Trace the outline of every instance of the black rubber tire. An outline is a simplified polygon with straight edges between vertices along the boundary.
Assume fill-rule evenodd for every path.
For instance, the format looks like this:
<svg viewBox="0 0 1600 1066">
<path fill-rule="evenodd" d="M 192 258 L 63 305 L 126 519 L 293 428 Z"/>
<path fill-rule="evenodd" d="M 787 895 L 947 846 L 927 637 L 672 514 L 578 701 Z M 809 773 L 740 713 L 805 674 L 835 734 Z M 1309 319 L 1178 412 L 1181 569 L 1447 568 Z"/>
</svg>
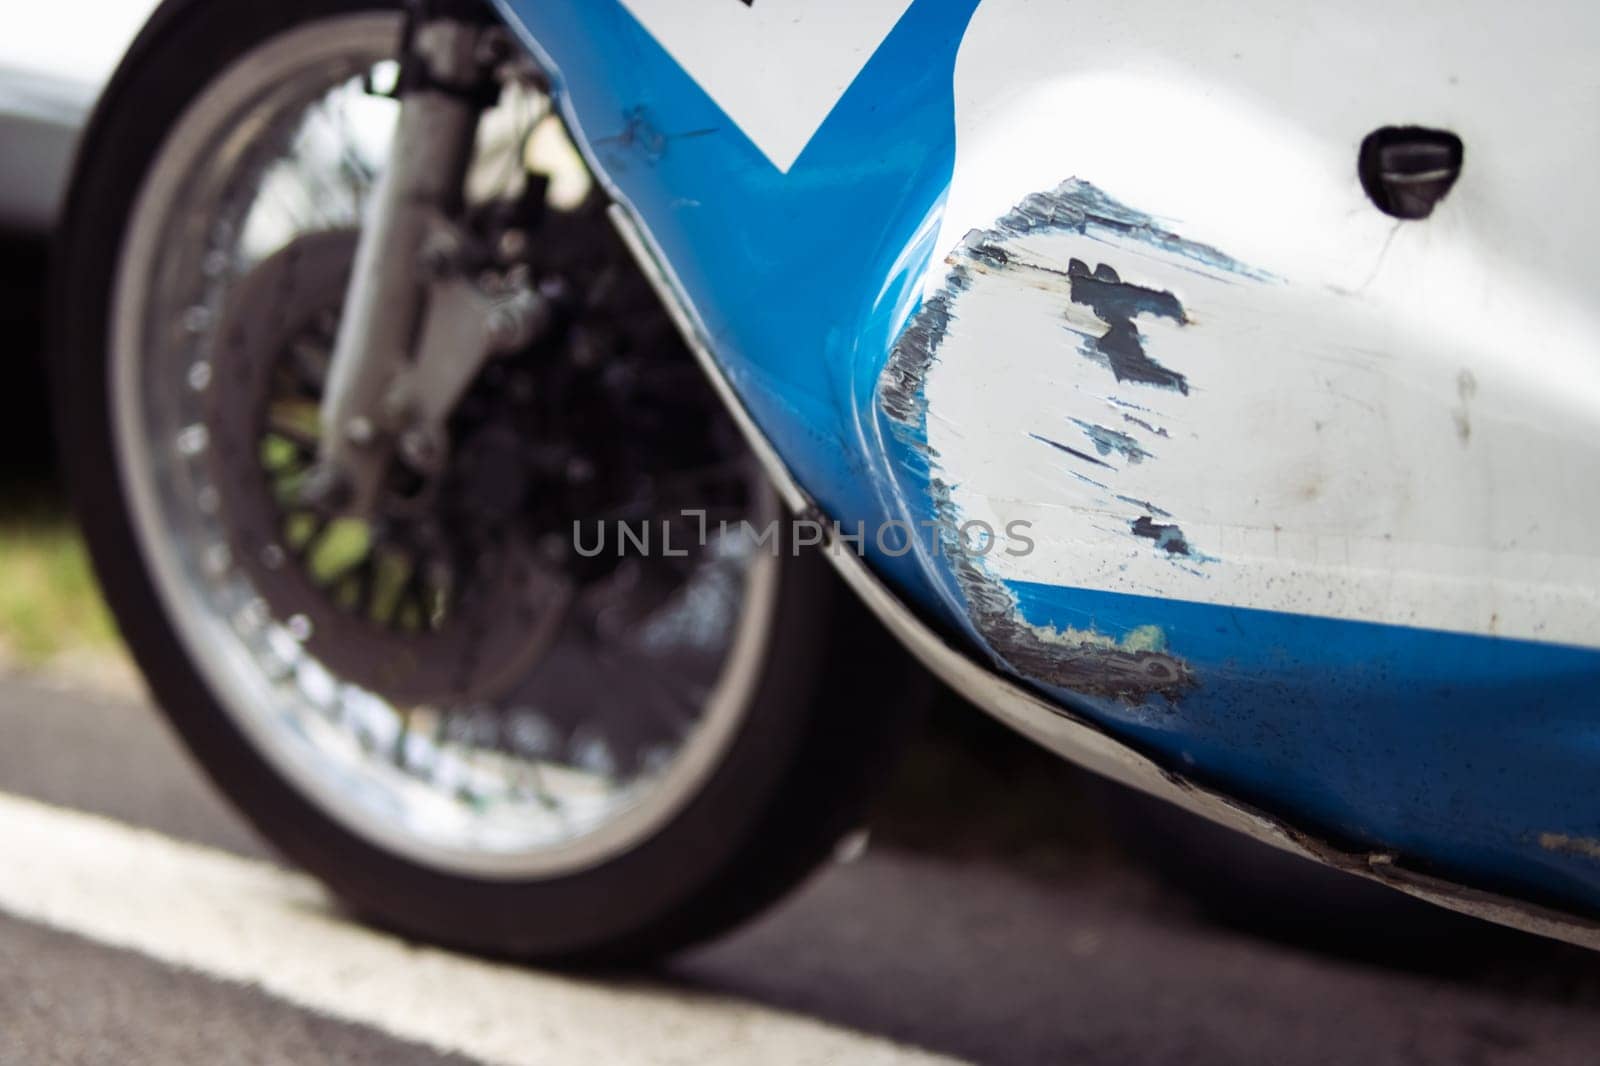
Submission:
<svg viewBox="0 0 1600 1066">
<path fill-rule="evenodd" d="M 168 0 L 158 11 L 115 77 L 86 134 L 56 252 L 51 309 L 53 382 L 62 452 L 99 579 L 137 661 L 169 720 L 212 781 L 285 856 L 309 870 L 361 916 L 400 933 L 466 950 L 563 964 L 634 963 L 713 936 L 753 915 L 803 879 L 857 823 L 928 688 L 903 653 L 847 592 L 820 554 L 783 555 L 774 639 L 752 708 L 713 776 L 670 822 L 632 850 L 587 871 L 545 880 L 506 882 L 447 875 L 407 861 L 342 828 L 279 775 L 234 726 L 185 653 L 145 568 L 118 473 L 109 395 L 108 319 L 114 274 L 137 191 L 166 134 L 192 99 L 245 52 L 285 29 L 331 14 L 393 6 L 373 0 Z"/>
</svg>

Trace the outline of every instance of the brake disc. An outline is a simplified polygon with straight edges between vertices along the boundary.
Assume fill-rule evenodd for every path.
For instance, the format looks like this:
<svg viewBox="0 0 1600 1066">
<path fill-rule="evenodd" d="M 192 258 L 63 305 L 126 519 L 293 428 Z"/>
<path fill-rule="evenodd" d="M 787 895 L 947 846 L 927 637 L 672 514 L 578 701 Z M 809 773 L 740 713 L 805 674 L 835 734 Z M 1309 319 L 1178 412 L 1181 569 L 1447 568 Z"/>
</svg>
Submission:
<svg viewBox="0 0 1600 1066">
<path fill-rule="evenodd" d="M 555 639 L 572 596 L 571 581 L 548 563 L 515 525 L 504 519 L 515 507 L 476 508 L 470 521 L 441 498 L 440 478 L 424 478 L 396 459 L 375 516 L 365 520 L 339 518 L 307 502 L 303 487 L 318 453 L 320 401 L 357 240 L 354 230 L 308 233 L 259 264 L 240 282 L 221 325 L 216 371 L 207 391 L 206 428 L 212 472 L 232 557 L 229 564 L 244 569 L 273 618 L 333 673 L 394 703 L 448 705 L 494 700 L 521 679 Z M 490 477 L 496 492 L 514 497 L 526 487 Z M 470 464 L 482 448 L 461 447 L 449 461 Z M 445 475 L 483 484 L 482 472 L 456 469 Z"/>
</svg>

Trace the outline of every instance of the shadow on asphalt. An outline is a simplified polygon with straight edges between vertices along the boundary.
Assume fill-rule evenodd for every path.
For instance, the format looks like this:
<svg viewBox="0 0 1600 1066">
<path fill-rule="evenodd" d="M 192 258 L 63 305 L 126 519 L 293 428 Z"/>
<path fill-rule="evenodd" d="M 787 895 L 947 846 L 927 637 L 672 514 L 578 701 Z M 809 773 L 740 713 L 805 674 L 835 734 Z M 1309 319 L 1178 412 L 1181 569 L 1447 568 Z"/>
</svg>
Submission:
<svg viewBox="0 0 1600 1066">
<path fill-rule="evenodd" d="M 1053 885 L 1025 882 L 979 863 L 952 870 L 925 860 L 890 857 L 845 876 L 824 878 L 793 903 L 747 932 L 672 965 L 666 973 L 699 989 L 735 994 L 956 1056 L 990 1064 L 1124 1064 L 1362 1063 L 1366 1066 L 1419 1063 L 1591 1063 L 1600 1030 L 1600 965 L 1587 953 L 1520 937 L 1514 948 L 1498 937 L 1453 946 L 1453 971 L 1428 973 L 1336 958 L 1237 934 L 1197 920 L 1179 902 L 1155 897 L 1135 874 L 1105 871 Z"/>
</svg>

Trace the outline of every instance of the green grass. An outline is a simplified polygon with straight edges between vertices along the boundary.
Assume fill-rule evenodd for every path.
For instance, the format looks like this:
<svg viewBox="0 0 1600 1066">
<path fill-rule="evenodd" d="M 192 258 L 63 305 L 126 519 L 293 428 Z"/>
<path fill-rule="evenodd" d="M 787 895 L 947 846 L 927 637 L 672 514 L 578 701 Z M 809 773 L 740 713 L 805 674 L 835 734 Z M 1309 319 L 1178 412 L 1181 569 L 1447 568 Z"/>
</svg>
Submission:
<svg viewBox="0 0 1600 1066">
<path fill-rule="evenodd" d="M 0 648 L 26 666 L 41 666 L 68 653 L 111 651 L 119 645 L 116 629 L 99 593 L 80 534 L 64 511 L 43 503 L 0 509 Z"/>
</svg>

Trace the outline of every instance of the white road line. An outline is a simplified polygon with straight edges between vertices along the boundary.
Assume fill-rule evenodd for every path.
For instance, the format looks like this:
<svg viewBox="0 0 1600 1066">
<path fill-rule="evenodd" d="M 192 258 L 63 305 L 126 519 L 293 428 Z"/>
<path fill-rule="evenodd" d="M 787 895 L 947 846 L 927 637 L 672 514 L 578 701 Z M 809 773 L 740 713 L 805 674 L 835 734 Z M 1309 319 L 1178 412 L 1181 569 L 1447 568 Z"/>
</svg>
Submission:
<svg viewBox="0 0 1600 1066">
<path fill-rule="evenodd" d="M 541 1064 L 785 1063 L 920 1064 L 951 1061 L 769 1009 L 651 986 L 574 980 L 423 948 L 353 925 L 331 910 L 323 892 L 309 878 L 112 821 L 0 793 L 0 911 L 218 978 L 253 985 L 288 1002 L 436 1048 L 494 1062 Z"/>
</svg>

